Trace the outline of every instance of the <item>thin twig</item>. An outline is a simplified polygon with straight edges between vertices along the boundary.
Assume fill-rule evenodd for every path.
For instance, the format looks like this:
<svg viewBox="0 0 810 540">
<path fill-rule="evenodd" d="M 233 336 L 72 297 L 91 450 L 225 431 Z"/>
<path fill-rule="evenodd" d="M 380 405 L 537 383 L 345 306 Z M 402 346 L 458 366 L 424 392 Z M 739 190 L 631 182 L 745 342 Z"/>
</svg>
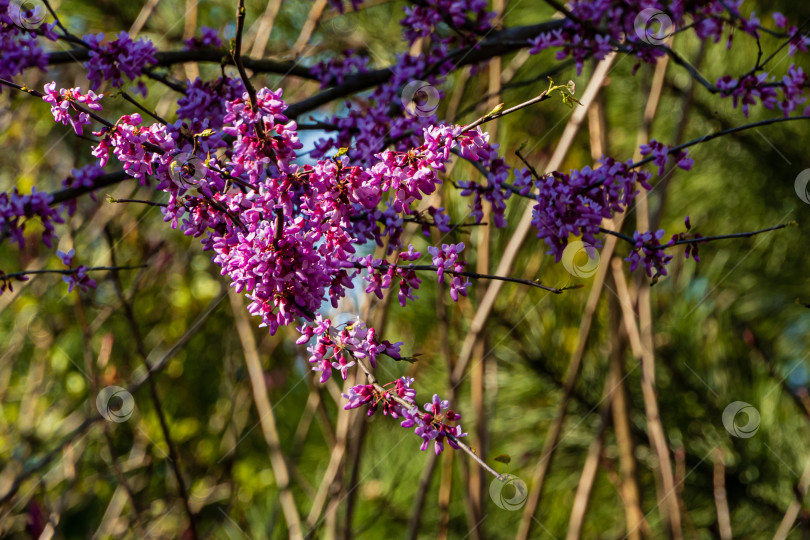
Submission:
<svg viewBox="0 0 810 540">
<path fill-rule="evenodd" d="M 233 60 L 240 74 L 241 78 L 249 97 L 251 108 L 254 113 L 258 113 L 258 105 L 256 91 L 246 71 L 241 55 L 244 26 L 246 12 L 245 11 L 244 0 L 239 0 L 237 11 L 237 23 L 235 43 L 232 53 Z M 259 116 L 259 121 L 255 123 L 256 133 L 261 140 L 265 140 L 265 133 L 263 123 L 263 119 Z"/>
<path fill-rule="evenodd" d="M 794 225 L 794 221 L 788 223 L 782 224 L 755 231 L 735 233 L 713 236 L 703 236 L 675 241 L 656 245 L 648 244 L 644 244 L 640 247 L 650 250 L 658 250 L 681 245 L 685 245 L 699 243 L 705 243 L 718 240 L 728 239 L 745 238 L 752 237 L 756 235 L 781 229 Z M 600 232 L 617 237 L 634 246 L 636 242 L 633 238 L 620 232 L 600 227 Z"/>
<path fill-rule="evenodd" d="M 132 97 L 125 91 L 121 91 L 120 93 L 123 98 L 127 101 L 134 105 L 142 111 L 159 122 L 164 125 L 168 125 L 168 122 L 156 114 L 156 113 L 149 110 Z"/>
<path fill-rule="evenodd" d="M 409 410 L 415 407 L 414 403 L 408 401 L 391 392 L 380 384 L 377 378 L 361 358 L 354 357 L 354 358 L 365 374 L 370 384 L 372 384 L 377 391 L 387 394 L 389 399 L 399 404 L 407 410 Z M 479 465 L 496 478 L 502 478 L 503 476 L 488 465 L 468 446 L 456 437 L 449 434 L 445 436 L 459 446 L 459 448 L 472 457 Z"/>
<path fill-rule="evenodd" d="M 7 281 L 21 277 L 31 275 L 50 274 L 71 275 L 76 273 L 82 268 L 79 267 L 64 269 L 52 269 L 30 270 L 8 273 L 3 273 L 0 270 L 0 280 Z M 83 269 L 86 271 L 118 271 L 144 268 L 149 265 L 146 264 L 131 266 L 107 266 L 87 267 Z"/>
<path fill-rule="evenodd" d="M 138 199 L 117 199 L 110 196 L 108 198 L 108 202 L 113 203 L 133 203 L 142 204 L 155 207 L 166 207 L 169 205 L 166 203 L 161 203 L 153 201 Z"/>
<path fill-rule="evenodd" d="M 559 294 L 571 287 L 561 288 L 555 288 L 543 285 L 537 281 L 528 280 L 524 279 L 465 271 L 456 271 L 445 269 L 443 273 L 454 275 L 479 279 L 495 280 L 520 284 L 539 288 L 557 294 Z M 399 265 L 383 262 L 380 266 L 381 269 L 387 269 L 391 267 L 404 270 L 417 271 L 431 271 L 435 272 L 440 268 L 435 265 Z M 360 263 L 356 263 L 355 268 L 366 268 L 366 266 Z"/>
<path fill-rule="evenodd" d="M 112 123 L 97 114 L 91 110 L 84 107 L 75 101 L 70 100 L 71 107 L 80 112 L 82 112 L 109 128 L 113 127 Z M 46 94 L 29 88 L 27 86 L 18 84 L 4 79 L 0 79 L 0 84 L 4 85 L 9 87 L 29 94 L 42 99 Z"/>
<path fill-rule="evenodd" d="M 534 98 L 508 109 L 485 115 L 463 128 L 460 133 L 465 133 L 483 124 L 508 115 L 522 109 L 549 99 L 551 95 L 544 91 Z"/>
</svg>

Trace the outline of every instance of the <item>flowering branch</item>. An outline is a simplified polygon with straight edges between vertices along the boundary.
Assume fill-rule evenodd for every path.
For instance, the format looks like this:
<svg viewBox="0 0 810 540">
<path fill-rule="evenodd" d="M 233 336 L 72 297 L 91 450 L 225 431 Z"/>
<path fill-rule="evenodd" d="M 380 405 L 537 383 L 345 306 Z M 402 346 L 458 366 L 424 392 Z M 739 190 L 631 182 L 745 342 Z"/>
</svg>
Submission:
<svg viewBox="0 0 810 540">
<path fill-rule="evenodd" d="M 502 276 L 466 271 L 457 271 L 449 269 L 444 269 L 443 272 L 448 274 L 478 279 L 496 280 L 520 284 L 538 288 L 557 294 L 561 293 L 565 290 L 573 288 L 579 288 L 579 286 L 559 288 L 555 288 L 543 285 L 537 280 L 528 280 L 506 276 Z M 409 271 L 437 271 L 441 268 L 436 265 L 403 265 L 391 264 L 383 261 L 379 266 L 380 269 L 386 270 L 392 268 Z M 366 268 L 366 265 L 358 262 L 354 264 L 356 268 Z"/>
<path fill-rule="evenodd" d="M 235 43 L 232 53 L 232 57 L 237 68 L 249 97 L 251 108 L 254 114 L 258 111 L 258 107 L 256 91 L 252 84 L 243 64 L 241 52 L 242 48 L 242 40 L 246 13 L 245 11 L 244 0 L 239 0 L 237 11 L 237 23 Z M 260 121 L 254 124 L 258 136 L 260 140 L 264 140 L 265 136 L 263 122 Z"/>
<path fill-rule="evenodd" d="M 379 392 L 386 395 L 388 399 L 395 402 L 407 410 L 412 409 L 414 404 L 400 397 L 395 393 L 390 391 L 380 384 L 374 374 L 362 359 L 356 358 L 357 363 L 363 371 L 370 384 Z M 496 478 L 501 478 L 504 476 L 497 472 L 478 456 L 472 448 L 462 442 L 455 435 L 445 435 L 450 440 L 477 462 L 479 465 Z"/>
<path fill-rule="evenodd" d="M 727 239 L 746 238 L 755 236 L 760 234 L 793 226 L 797 226 L 795 220 L 787 223 L 778 225 L 755 231 L 735 233 L 713 236 L 698 236 L 694 238 L 679 239 L 675 239 L 665 244 L 642 244 L 643 249 L 659 250 L 681 245 L 686 245 L 698 243 L 707 243 L 713 241 Z M 606 234 L 612 235 L 625 241 L 632 245 L 636 245 L 636 240 L 629 236 L 619 232 L 600 227 L 600 231 Z"/>
</svg>

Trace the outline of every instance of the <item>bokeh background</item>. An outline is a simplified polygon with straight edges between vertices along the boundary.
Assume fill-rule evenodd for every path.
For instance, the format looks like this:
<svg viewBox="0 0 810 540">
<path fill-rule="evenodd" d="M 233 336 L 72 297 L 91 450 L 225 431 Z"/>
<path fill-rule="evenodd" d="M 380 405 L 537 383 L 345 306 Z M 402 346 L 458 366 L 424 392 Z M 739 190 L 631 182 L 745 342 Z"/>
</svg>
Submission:
<svg viewBox="0 0 810 540">
<path fill-rule="evenodd" d="M 165 225 L 157 207 L 108 203 L 106 197 L 162 200 L 155 192 L 128 181 L 80 199 L 77 215 L 59 229 L 59 249 L 75 248 L 82 264 L 107 265 L 113 251 L 119 264 L 148 264 L 118 276 L 152 363 L 165 362 L 155 384 L 178 455 L 172 460 L 146 383 L 133 392 L 134 412 L 126 422 L 83 422 L 95 414 L 98 389 L 141 383 L 145 368 L 113 274 L 99 274 L 95 291 L 69 294 L 58 276 L 39 276 L 0 297 L 0 494 L 11 488 L 15 478 L 26 478 L 0 508 L 0 528 L 7 537 L 29 538 L 31 521 L 54 518 L 57 538 L 188 538 L 187 520 L 173 472 L 174 463 L 182 470 L 201 534 L 214 538 L 284 538 L 287 533 L 258 393 L 267 395 L 296 505 L 304 520 L 316 506 L 314 536 L 353 538 L 513 538 L 524 510 L 505 511 L 489 495 L 490 478 L 462 454 L 419 452 L 419 439 L 389 418 L 342 410 L 342 381 L 316 384 L 292 328 L 271 337 L 246 316 L 243 302 L 226 295 L 226 285 L 200 244 Z M 800 505 L 790 538 L 810 538 L 810 397 L 810 297 L 808 284 L 810 208 L 794 191 L 794 178 L 810 165 L 807 122 L 789 122 L 720 138 L 693 148 L 694 170 L 655 178 L 648 214 L 670 234 L 682 231 L 685 215 L 702 235 L 751 231 L 795 220 L 799 227 L 701 246 L 699 264 L 677 251 L 669 275 L 650 288 L 652 315 L 635 323 L 653 339 L 658 406 L 674 474 L 685 536 L 692 538 L 719 537 L 718 494 L 725 496 L 734 538 L 772 538 L 790 505 Z M 587 308 L 595 278 L 572 277 L 530 234 L 510 274 L 556 286 L 584 285 L 559 295 L 508 283 L 501 289 L 468 372 L 453 389 L 449 377 L 487 283 L 476 283 L 469 298 L 454 304 L 432 275 L 424 275 L 418 302 L 401 309 L 395 298 L 372 302 L 360 293 L 328 313 L 342 320 L 361 314 L 418 360 L 414 363 L 382 361 L 379 377 L 414 376 L 421 403 L 435 393 L 452 397 L 473 448 L 500 472 L 508 468 L 493 457 L 509 455 L 508 471 L 534 487 L 532 476 L 563 399 L 567 367 L 581 348 L 582 360 L 530 537 L 564 538 L 588 452 L 597 451 L 595 482 L 582 530 L 583 538 L 622 538 L 627 534 L 622 464 L 634 463 L 646 537 L 665 537 L 658 455 L 651 446 L 643 393 L 641 361 L 622 321 L 621 298 L 635 300 L 650 280 L 623 267 L 626 297 L 617 285 L 610 261 L 594 311 Z M 71 169 L 89 163 L 89 142 L 76 139 L 69 127 L 55 125 L 45 102 L 5 89 L 0 96 L 0 190 L 57 190 Z M 134 23 L 163 50 L 177 48 L 203 24 L 233 37 L 235 2 L 180 0 L 133 2 L 67 0 L 53 3 L 66 26 L 77 34 L 131 29 Z M 560 169 L 590 166 L 601 153 L 629 160 L 644 129 L 643 112 L 655 80 L 655 68 L 618 56 Z M 501 96 L 490 97 L 489 70 L 460 69 L 441 88 L 438 117 L 459 123 L 473 121 L 501 101 L 510 106 L 531 98 L 547 87 L 546 71 L 584 90 L 596 65 L 587 62 L 581 75 L 549 52 L 530 57 L 516 52 L 501 59 Z M 305 66 L 352 49 L 382 68 L 404 49 L 399 22 L 406 1 L 368 1 L 360 11 L 340 16 L 327 7 L 299 57 Z M 698 85 L 679 66 L 669 64 L 659 76 L 663 86 L 649 135 L 668 144 L 780 114 L 753 106 L 750 118 Z M 520 166 L 515 147 L 542 170 L 573 113 L 555 100 L 490 123 L 509 165 Z M 290 59 L 313 3 L 283 1 L 266 45 L 255 44 L 267 2 L 247 0 L 247 43 L 266 58 Z M 462 228 L 447 238 L 425 238 L 414 225 L 412 242 L 419 249 L 440 241 L 466 242 L 469 266 L 495 268 L 527 203 L 512 197 L 508 206 L 509 229 Z M 747 71 L 756 57 L 756 43 L 737 35 L 730 51 L 722 44 L 702 45 L 689 32 L 676 37 L 675 48 L 710 80 Z M 32 238 L 23 249 L 0 243 L 0 268 L 6 272 L 61 266 L 53 251 Z M 723 411 L 734 401 L 748 402 L 760 416 L 756 433 L 734 438 L 723 426 Z M 541 1 L 507 1 L 504 26 L 519 26 L 547 20 L 555 11 Z M 317 92 L 318 84 L 289 76 L 257 74 L 256 86 L 282 87 L 291 103 Z M 88 86 L 79 67 L 65 64 L 45 75 L 32 70 L 19 79 L 34 89 L 55 78 L 60 86 Z M 795 1 L 746 2 L 742 9 L 766 16 L 778 9 L 797 25 L 810 18 L 810 6 Z M 620 368 L 625 408 L 605 411 L 603 394 L 613 360 Z M 170 119 L 178 95 L 147 79 L 151 91 L 144 104 Z M 446 181 L 440 196 L 456 222 L 468 216 L 468 202 Z M 175 78 L 218 77 L 219 65 L 188 63 L 167 70 Z M 122 97 L 105 98 L 106 117 L 131 111 Z M 478 174 L 470 165 L 459 162 L 446 177 L 457 182 Z M 770 67 L 779 78 L 791 61 L 779 54 Z M 343 109 L 339 101 L 311 114 L 318 120 Z M 305 151 L 324 133 L 304 132 Z M 639 215 L 633 210 L 623 230 L 632 234 Z M 261 366 L 262 380 L 250 376 L 251 357 Z M 621 439 L 615 427 L 623 418 L 630 438 Z M 620 242 L 614 256 L 625 258 L 628 248 Z M 780 43 L 763 38 L 766 54 Z M 583 341 L 583 320 L 591 325 Z"/>
</svg>

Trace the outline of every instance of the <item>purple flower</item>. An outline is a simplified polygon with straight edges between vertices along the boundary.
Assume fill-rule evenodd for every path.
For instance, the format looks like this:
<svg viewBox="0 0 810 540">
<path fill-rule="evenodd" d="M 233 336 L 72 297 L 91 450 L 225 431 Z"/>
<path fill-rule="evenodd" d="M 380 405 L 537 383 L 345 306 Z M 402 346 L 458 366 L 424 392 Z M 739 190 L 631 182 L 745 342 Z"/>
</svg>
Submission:
<svg viewBox="0 0 810 540">
<path fill-rule="evenodd" d="M 201 36 L 196 36 L 185 40 L 184 43 L 188 49 L 195 50 L 205 48 L 218 48 L 222 47 L 223 43 L 216 29 L 204 26 L 201 26 Z"/>
<path fill-rule="evenodd" d="M 451 272 L 452 276 L 450 287 L 450 294 L 452 299 L 457 302 L 459 293 L 463 296 L 467 296 L 467 289 L 471 284 L 469 280 L 463 276 L 457 274 L 463 272 L 466 263 L 458 261 L 458 255 L 465 248 L 464 243 L 456 244 L 444 244 L 439 248 L 431 246 L 428 250 L 432 257 L 433 264 L 437 267 L 438 282 L 443 284 L 445 271 Z"/>
<path fill-rule="evenodd" d="M 103 81 L 110 81 L 113 87 L 121 87 L 124 83 L 123 77 L 133 80 L 140 76 L 148 65 L 157 63 L 156 54 L 157 50 L 153 43 L 143 37 L 134 42 L 127 32 L 118 32 L 114 41 L 104 41 L 104 33 L 84 35 L 82 39 L 90 46 L 89 60 L 84 63 L 84 67 L 89 71 L 87 76 L 93 90 L 99 89 Z"/>
<path fill-rule="evenodd" d="M 57 255 L 66 267 L 70 267 L 72 263 L 73 258 L 75 254 L 75 250 L 71 248 L 68 252 L 64 252 L 60 250 L 57 250 Z"/>
<path fill-rule="evenodd" d="M 104 94 L 97 95 L 90 89 L 87 94 L 82 94 L 80 88 L 55 90 L 55 81 L 44 85 L 45 93 L 42 99 L 51 104 L 51 111 L 56 121 L 66 125 L 71 124 L 77 135 L 83 135 L 83 125 L 91 124 L 90 116 L 74 104 L 78 103 L 88 109 L 101 110 L 102 106 L 98 103 Z"/>
<path fill-rule="evenodd" d="M 426 451 L 431 441 L 434 443 L 434 451 L 438 456 L 444 449 L 445 438 L 452 448 L 458 448 L 457 439 L 467 436 L 462 430 L 460 425 L 452 425 L 461 418 L 460 414 L 448 409 L 450 405 L 447 400 L 442 400 L 438 395 L 434 395 L 432 401 L 424 405 L 425 413 L 422 413 L 415 407 L 402 411 L 404 419 L 401 423 L 402 427 L 409 428 L 413 427 L 415 432 L 422 440 L 420 450 Z"/>
<path fill-rule="evenodd" d="M 637 231 L 633 235 L 634 243 L 634 249 L 625 260 L 630 261 L 630 272 L 634 271 L 642 263 L 648 276 L 654 278 L 667 275 L 666 266 L 672 259 L 672 256 L 667 254 L 660 242 L 666 232 L 662 229 L 654 233 L 650 232 L 641 233 Z M 673 245 L 674 240 L 665 245 Z"/>
<path fill-rule="evenodd" d="M 0 229 L 9 237 L 11 242 L 16 242 L 20 248 L 25 247 L 25 228 L 28 222 L 37 216 L 43 225 L 42 241 L 50 248 L 55 237 L 54 228 L 54 223 L 64 223 L 64 220 L 56 209 L 52 208 L 50 204 L 52 198 L 50 194 L 43 192 L 39 192 L 33 187 L 30 194 L 24 195 L 16 187 L 10 192 L 0 192 Z"/>
<path fill-rule="evenodd" d="M 76 267 L 75 271 L 63 276 L 62 278 L 69 286 L 68 292 L 72 292 L 77 285 L 82 292 L 86 292 L 91 288 L 96 288 L 96 282 L 87 275 L 87 267 L 83 265 Z"/>
</svg>

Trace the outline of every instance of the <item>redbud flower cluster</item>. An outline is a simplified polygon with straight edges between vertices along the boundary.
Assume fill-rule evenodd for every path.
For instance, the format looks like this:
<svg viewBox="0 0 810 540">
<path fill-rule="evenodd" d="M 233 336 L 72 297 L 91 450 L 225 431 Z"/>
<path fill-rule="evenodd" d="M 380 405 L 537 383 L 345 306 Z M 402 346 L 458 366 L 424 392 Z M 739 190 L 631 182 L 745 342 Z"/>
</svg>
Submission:
<svg viewBox="0 0 810 540">
<path fill-rule="evenodd" d="M 426 450 L 432 440 L 434 446 L 434 451 L 438 456 L 444 449 L 445 438 L 452 448 L 459 449 L 457 439 L 467 436 L 459 425 L 454 423 L 462 416 L 450 409 L 449 401 L 445 400 L 434 394 L 431 402 L 424 405 L 424 414 L 415 407 L 404 412 L 405 420 L 401 423 L 401 427 L 414 427 L 415 432 L 423 441 L 420 450 Z"/>
<path fill-rule="evenodd" d="M 357 259 L 356 264 L 367 269 L 367 275 L 363 278 L 369 283 L 364 292 L 373 293 L 379 298 L 383 298 L 383 290 L 391 287 L 395 280 L 399 283 L 398 298 L 401 306 L 405 307 L 407 300 L 414 300 L 418 298 L 411 292 L 418 289 L 422 281 L 417 276 L 415 271 L 399 267 L 395 263 L 391 264 L 381 259 L 374 259 L 371 255 Z M 421 256 L 421 252 L 416 252 L 411 244 L 407 252 L 398 253 L 397 260 L 408 261 L 415 261 Z"/>
<path fill-rule="evenodd" d="M 512 170 L 480 127 L 473 130 L 438 123 L 434 99 L 442 98 L 438 86 L 455 67 L 452 47 L 472 46 L 489 30 L 492 20 L 485 0 L 424 0 L 406 8 L 404 38 L 411 45 L 421 38 L 427 50 L 421 55 L 400 54 L 389 78 L 365 96 L 349 103 L 344 117 L 333 117 L 334 136 L 317 142 L 313 163 L 301 164 L 297 123 L 288 119 L 282 93 L 264 88 L 249 94 L 243 81 L 223 76 L 214 81 L 193 80 L 177 103 L 177 122 L 146 124 L 140 114 L 125 115 L 94 133 L 100 139 L 92 151 L 98 163 L 72 172 L 64 187 L 91 187 L 112 154 L 127 173 L 144 185 L 156 178 L 156 188 L 169 194 L 163 220 L 198 238 L 236 290 L 251 299 L 248 309 L 271 332 L 304 319 L 298 343 L 309 343 L 309 361 L 324 383 L 336 369 L 344 379 L 357 361 L 374 367 L 379 354 L 400 358 L 400 344 L 378 339 L 374 330 L 359 320 L 339 328 L 317 313 L 327 296 L 334 307 L 365 269 L 366 292 L 382 297 L 384 289 L 397 285 L 400 304 L 413 300 L 421 282 L 414 267 L 421 254 L 411 244 L 404 252 L 401 237 L 405 220 L 420 222 L 427 236 L 432 225 L 447 233 L 450 219 L 444 209 L 431 206 L 420 212 L 416 204 L 435 192 L 453 152 L 478 166 L 486 181 L 467 179 L 458 182 L 462 195 L 471 197 L 471 216 L 480 223 L 485 200 L 492 206 L 494 225 L 504 227 L 506 202 L 514 191 L 535 198 L 532 222 L 559 261 L 571 235 L 597 246 L 602 221 L 628 209 L 640 186 L 649 190 L 652 176 L 632 163 L 602 157 L 598 166 L 534 177 L 528 169 Z M 692 30 L 700 37 L 718 40 L 729 26 L 758 37 L 761 29 L 758 18 L 739 15 L 740 0 L 712 1 L 686 9 L 682 2 L 580 0 L 569 3 L 571 16 L 555 22 L 531 41 L 533 53 L 557 46 L 559 58 L 572 57 L 580 68 L 587 57 L 601 58 L 620 47 L 648 63 L 667 53 L 661 44 L 650 43 L 635 28 L 637 13 L 646 8 L 664 9 L 681 28 L 690 14 Z M 56 83 L 46 84 L 44 97 L 56 121 L 71 126 L 79 136 L 101 106 L 94 91 L 107 81 L 116 88 L 143 75 L 157 60 L 157 49 L 150 41 L 121 32 L 110 42 L 101 33 L 82 38 L 90 50 L 86 67 L 92 88 L 85 94 L 78 88 L 56 90 Z M 437 396 L 420 411 L 415 405 L 413 379 L 401 378 L 381 390 L 376 383 L 353 386 L 347 395 L 346 409 L 367 405 L 371 415 L 380 407 L 422 438 L 424 451 L 432 442 L 436 453 L 466 435 L 456 423 L 460 416 Z M 807 76 L 794 64 L 781 81 L 766 76 L 759 67 L 738 78 L 722 77 L 716 87 L 747 115 L 749 106 L 759 101 L 767 108 L 779 107 L 787 116 L 806 102 Z M 22 246 L 26 221 L 38 216 L 44 225 L 43 241 L 50 247 L 59 213 L 50 208 L 51 196 L 34 190 L 27 196 L 16 191 L 0 194 L 0 229 Z M 8 0 L 0 0 L 0 77 L 12 77 L 28 67 L 46 68 L 46 57 L 36 43 L 36 33 L 15 26 L 7 13 Z M 684 232 L 663 245 L 664 230 L 633 234 L 630 269 L 643 265 L 649 277 L 663 275 L 671 258 L 664 250 L 687 238 Z M 440 283 L 450 274 L 450 297 L 466 296 L 470 282 L 464 276 L 463 243 L 427 247 Z M 326 87 L 369 72 L 370 61 L 348 52 L 345 58 L 316 65 L 310 70 Z M 694 165 L 688 153 L 653 140 L 639 150 L 663 172 L 672 156 L 678 167 L 688 170 Z M 64 277 L 70 289 L 94 286 L 85 266 L 72 267 L 73 250 L 58 255 L 72 271 Z M 202 36 L 185 41 L 188 49 L 223 47 L 217 31 L 203 27 Z M 356 254 L 371 240 L 388 248 L 386 260 Z M 399 108 L 413 82 L 428 99 Z M 806 50 L 809 40 L 792 28 L 789 51 Z M 697 243 L 687 243 L 687 256 L 697 257 Z M 346 148 L 333 158 L 325 155 L 333 148 Z M 55 40 L 51 26 L 39 32 Z M 786 27 L 785 19 L 774 16 L 778 28 Z M 75 200 L 67 205 L 69 214 L 75 212 Z"/>
<path fill-rule="evenodd" d="M 648 144 L 642 144 L 639 148 L 639 153 L 643 156 L 651 155 L 653 163 L 658 166 L 658 175 L 663 174 L 665 168 L 670 158 L 670 154 L 674 158 L 677 166 L 682 169 L 688 171 L 693 167 L 694 161 L 689 155 L 688 149 L 684 149 L 673 152 L 670 147 L 652 138 Z"/>
<path fill-rule="evenodd" d="M 569 236 L 581 236 L 583 241 L 595 246 L 601 245 L 597 237 L 603 219 L 610 218 L 617 212 L 623 212 L 637 195 L 636 183 L 646 189 L 652 189 L 649 184 L 650 174 L 633 168 L 633 161 L 621 162 L 605 156 L 600 161 L 601 166 L 594 169 L 586 167 L 580 170 L 573 170 L 568 174 L 557 172 L 532 180 L 536 192 L 532 223 L 538 230 L 537 237 L 545 240 L 557 261 L 561 260 Z M 524 170 L 516 180 L 523 190 L 527 188 L 528 177 Z"/>
<path fill-rule="evenodd" d="M 443 244 L 440 248 L 432 246 L 428 247 L 428 251 L 432 257 L 432 262 L 437 268 L 438 282 L 443 284 L 445 271 L 451 272 L 450 292 L 451 298 L 457 302 L 459 293 L 463 296 L 467 296 L 467 288 L 472 284 L 468 279 L 457 274 L 464 271 L 465 263 L 458 260 L 458 256 L 465 246 L 463 242 L 456 244 Z"/>
<path fill-rule="evenodd" d="M 426 451 L 433 441 L 434 452 L 438 455 L 444 450 L 445 439 L 451 447 L 458 449 L 458 439 L 468 436 L 457 422 L 462 415 L 450 409 L 449 401 L 441 399 L 438 395 L 434 395 L 431 402 L 424 404 L 424 413 L 414 404 L 416 393 L 411 387 L 414 378 L 403 377 L 385 385 L 382 390 L 373 384 L 361 384 L 350 388 L 348 394 L 342 394 L 348 400 L 344 408 L 348 410 L 368 405 L 367 415 L 371 416 L 382 406 L 383 414 L 395 418 L 403 418 L 400 425 L 405 428 L 414 428 L 414 433 L 422 439 L 421 451 Z"/>
<path fill-rule="evenodd" d="M 222 47 L 223 43 L 217 30 L 210 27 L 202 26 L 200 29 L 202 35 L 192 37 L 183 41 L 187 49 L 192 50 L 214 47 L 212 48 L 218 48 Z"/>
<path fill-rule="evenodd" d="M 156 64 L 157 60 L 155 56 L 157 49 L 150 40 L 143 38 L 133 41 L 127 32 L 119 32 L 113 41 L 104 41 L 104 33 L 86 35 L 81 39 L 90 47 L 90 58 L 84 65 L 88 72 L 87 78 L 91 83 L 91 89 L 96 90 L 100 87 L 103 81 L 110 81 L 114 87 L 120 87 L 124 85 L 124 76 L 131 80 L 138 78 L 149 64 Z"/>
<path fill-rule="evenodd" d="M 65 223 L 56 209 L 51 208 L 50 203 L 52 197 L 48 193 L 39 192 L 33 187 L 30 194 L 22 195 L 16 187 L 10 192 L 0 192 L 0 230 L 10 238 L 11 242 L 15 242 L 22 248 L 25 244 L 25 230 L 26 222 L 37 216 L 45 229 L 42 233 L 42 240 L 50 249 L 53 239 L 57 237 L 54 232 L 54 223 Z"/>
<path fill-rule="evenodd" d="M 104 94 L 97 95 L 90 89 L 87 94 L 82 94 L 80 88 L 55 90 L 56 83 L 52 82 L 45 85 L 45 94 L 42 99 L 51 104 L 51 111 L 56 121 L 66 125 L 70 124 L 77 135 L 83 135 L 83 125 L 88 125 L 92 123 L 90 115 L 76 106 L 77 102 L 90 110 L 103 110 L 99 102 Z"/>
<path fill-rule="evenodd" d="M 22 24 L 25 14 L 20 11 L 24 6 L 11 0 L 0 0 L 0 51 L 2 51 L 2 61 L 0 61 L 0 78 L 9 79 L 29 68 L 36 67 L 43 71 L 47 69 L 47 57 L 44 51 L 37 41 L 37 34 L 35 30 L 27 28 Z M 56 40 L 57 36 L 53 31 L 53 23 L 39 27 L 43 36 L 50 40 Z"/>
<path fill-rule="evenodd" d="M 95 280 L 91 279 L 87 273 L 88 268 L 84 265 L 80 265 L 74 268 L 71 267 L 75 253 L 75 249 L 70 249 L 67 253 L 60 250 L 57 251 L 57 255 L 65 266 L 71 269 L 71 273 L 62 276 L 63 281 L 68 284 L 68 292 L 72 292 L 76 286 L 85 293 L 91 288 L 95 288 L 96 284 Z"/>
<path fill-rule="evenodd" d="M 394 395 L 405 402 L 414 403 L 416 392 L 411 386 L 415 379 L 408 377 L 402 377 L 391 383 L 387 383 L 386 387 L 393 384 L 394 388 L 382 391 L 377 389 L 373 384 L 362 384 L 349 388 L 349 394 L 341 394 L 348 400 L 343 409 L 348 410 L 368 405 L 367 416 L 372 416 L 379 408 L 382 403 L 383 414 L 388 415 L 395 419 L 405 416 L 407 409 L 400 403 L 392 399 Z"/>
<path fill-rule="evenodd" d="M 338 370 L 345 381 L 347 374 L 347 370 L 355 364 L 355 359 L 368 360 L 372 368 L 376 366 L 377 357 L 382 354 L 399 360 L 401 343 L 392 343 L 386 340 L 377 340 L 375 330 L 366 326 L 364 322 L 357 320 L 344 326 L 340 331 L 332 327 L 332 321 L 316 314 L 314 325 L 302 325 L 298 329 L 302 336 L 297 340 L 297 344 L 304 344 L 315 338 L 315 342 L 307 348 L 311 355 L 309 361 L 312 365 L 312 370 L 321 372 L 320 382 L 325 382 L 331 377 L 333 369 Z"/>
</svg>

